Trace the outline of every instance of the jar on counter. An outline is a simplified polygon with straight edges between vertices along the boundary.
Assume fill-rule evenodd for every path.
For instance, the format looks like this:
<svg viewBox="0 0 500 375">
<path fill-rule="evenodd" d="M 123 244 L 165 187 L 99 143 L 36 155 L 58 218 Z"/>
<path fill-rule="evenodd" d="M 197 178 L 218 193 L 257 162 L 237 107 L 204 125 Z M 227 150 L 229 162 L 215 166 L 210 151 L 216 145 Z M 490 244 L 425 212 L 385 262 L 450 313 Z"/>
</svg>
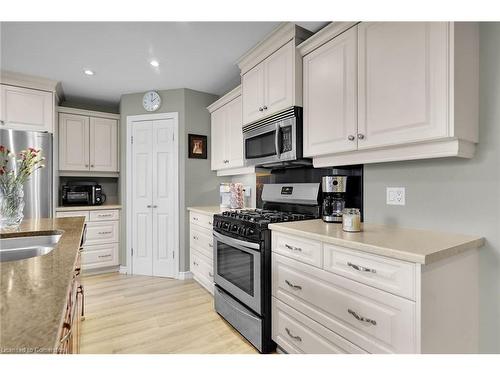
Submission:
<svg viewBox="0 0 500 375">
<path fill-rule="evenodd" d="M 345 208 L 342 212 L 342 220 L 343 230 L 349 232 L 361 232 L 361 219 L 360 210 L 356 208 Z"/>
</svg>

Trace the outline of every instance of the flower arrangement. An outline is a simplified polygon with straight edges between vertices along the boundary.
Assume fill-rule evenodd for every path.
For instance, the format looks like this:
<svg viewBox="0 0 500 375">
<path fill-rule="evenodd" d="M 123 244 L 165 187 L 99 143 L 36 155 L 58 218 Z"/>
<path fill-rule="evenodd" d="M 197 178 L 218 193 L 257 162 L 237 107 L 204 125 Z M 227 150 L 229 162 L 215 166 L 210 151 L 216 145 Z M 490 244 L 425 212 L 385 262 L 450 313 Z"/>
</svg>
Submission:
<svg viewBox="0 0 500 375">
<path fill-rule="evenodd" d="M 8 149 L 4 146 L 0 144 L 0 227 L 6 227 L 17 226 L 22 221 L 23 215 L 24 201 L 23 199 L 24 195 L 23 186 L 30 176 L 37 170 L 44 167 L 43 162 L 45 159 L 42 155 L 42 149 L 29 148 L 20 152 L 17 157 Z"/>
</svg>

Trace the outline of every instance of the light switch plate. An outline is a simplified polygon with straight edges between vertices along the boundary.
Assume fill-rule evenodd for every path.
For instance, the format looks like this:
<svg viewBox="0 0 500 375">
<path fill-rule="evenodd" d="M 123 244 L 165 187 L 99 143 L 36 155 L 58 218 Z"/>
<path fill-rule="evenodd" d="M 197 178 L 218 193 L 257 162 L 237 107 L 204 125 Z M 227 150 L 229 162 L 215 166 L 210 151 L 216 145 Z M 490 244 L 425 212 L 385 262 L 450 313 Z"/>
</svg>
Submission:
<svg viewBox="0 0 500 375">
<path fill-rule="evenodd" d="M 244 196 L 246 197 L 250 197 L 251 195 L 251 187 L 249 186 L 244 186 Z"/>
<path fill-rule="evenodd" d="M 405 188 L 403 187 L 387 187 L 386 190 L 386 201 L 387 205 L 405 205 Z"/>
</svg>

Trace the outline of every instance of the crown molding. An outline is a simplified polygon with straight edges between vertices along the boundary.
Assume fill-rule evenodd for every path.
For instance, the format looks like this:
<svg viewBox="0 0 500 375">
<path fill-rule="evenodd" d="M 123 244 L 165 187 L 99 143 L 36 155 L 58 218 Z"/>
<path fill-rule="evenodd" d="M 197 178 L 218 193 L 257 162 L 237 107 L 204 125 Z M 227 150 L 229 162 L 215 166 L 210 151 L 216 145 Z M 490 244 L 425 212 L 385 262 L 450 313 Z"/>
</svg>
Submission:
<svg viewBox="0 0 500 375">
<path fill-rule="evenodd" d="M 299 44 L 297 48 L 302 56 L 305 56 L 329 41 L 334 38 L 351 28 L 358 24 L 360 22 L 332 22 L 326 26 L 315 34 L 300 44 Z"/>
<path fill-rule="evenodd" d="M 207 108 L 210 113 L 211 113 L 223 106 L 227 104 L 238 97 L 241 96 L 241 85 L 240 85 L 235 88 L 220 98 L 209 106 Z"/>
</svg>

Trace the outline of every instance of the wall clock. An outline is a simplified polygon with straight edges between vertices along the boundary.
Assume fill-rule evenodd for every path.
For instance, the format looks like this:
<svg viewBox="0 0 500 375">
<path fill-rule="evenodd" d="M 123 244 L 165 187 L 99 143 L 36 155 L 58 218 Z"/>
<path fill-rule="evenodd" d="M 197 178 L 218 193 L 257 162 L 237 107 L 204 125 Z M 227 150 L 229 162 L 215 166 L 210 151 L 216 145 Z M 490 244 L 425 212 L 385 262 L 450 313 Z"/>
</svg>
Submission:
<svg viewBox="0 0 500 375">
<path fill-rule="evenodd" d="M 151 112 L 155 111 L 160 107 L 161 103 L 161 98 L 157 92 L 155 91 L 147 91 L 143 97 L 143 101 L 142 102 L 143 106 L 146 111 Z"/>
</svg>

